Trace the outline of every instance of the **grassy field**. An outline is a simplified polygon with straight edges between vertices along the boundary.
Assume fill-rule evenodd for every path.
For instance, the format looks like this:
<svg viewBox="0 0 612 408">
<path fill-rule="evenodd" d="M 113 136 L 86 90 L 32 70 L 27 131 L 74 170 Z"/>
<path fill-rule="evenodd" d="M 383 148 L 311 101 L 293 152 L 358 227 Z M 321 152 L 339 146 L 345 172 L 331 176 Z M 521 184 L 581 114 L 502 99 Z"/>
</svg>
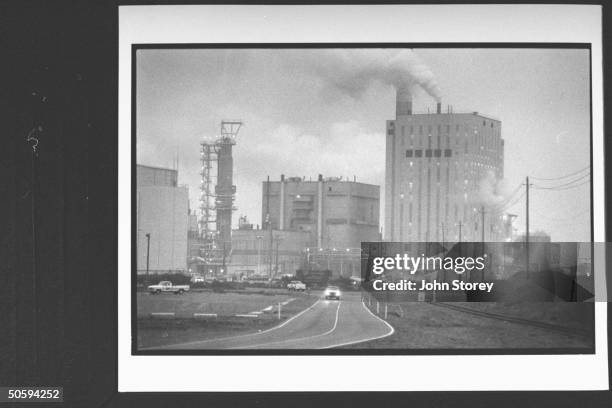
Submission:
<svg viewBox="0 0 612 408">
<path fill-rule="evenodd" d="M 171 294 L 153 295 L 139 292 L 137 301 L 138 307 L 138 347 L 153 347 L 249 333 L 273 327 L 310 306 L 317 300 L 317 296 L 301 293 L 288 292 L 281 290 L 253 291 L 217 293 L 211 292 L 192 292 L 180 296 Z M 236 317 L 235 314 L 246 314 L 261 310 L 274 305 L 273 311 L 260 314 L 257 318 Z M 175 317 L 171 319 L 150 317 L 150 312 L 175 313 Z M 218 313 L 218 318 L 193 319 L 193 313 Z M 290 299 L 295 299 L 281 307 L 281 318 L 279 321 L 276 305 Z"/>
<path fill-rule="evenodd" d="M 193 313 L 216 313 L 220 316 L 228 316 L 236 314 L 243 314 L 261 310 L 266 307 L 286 301 L 292 298 L 297 298 L 301 295 L 292 292 L 273 290 L 261 290 L 257 291 L 248 291 L 217 293 L 211 291 L 189 292 L 182 295 L 167 294 L 153 295 L 143 292 L 137 294 L 137 317 L 148 317 L 151 313 L 166 312 L 175 313 L 176 317 L 191 317 Z"/>
<path fill-rule="evenodd" d="M 394 348 L 417 349 L 482 349 L 495 348 L 500 349 L 543 348 L 572 348 L 578 350 L 584 350 L 593 347 L 593 339 L 493 319 L 485 318 L 439 307 L 423 302 L 408 302 L 401 305 L 401 312 L 397 305 L 389 308 L 387 322 L 395 328 L 395 333 L 388 337 L 370 342 L 346 346 L 350 348 Z M 468 307 L 483 311 L 536 320 L 566 327 L 587 329 L 592 322 L 589 318 L 592 304 L 562 303 L 507 305 L 492 303 L 456 303 L 464 307 Z M 376 309 L 372 306 L 371 310 L 375 313 Z"/>
</svg>

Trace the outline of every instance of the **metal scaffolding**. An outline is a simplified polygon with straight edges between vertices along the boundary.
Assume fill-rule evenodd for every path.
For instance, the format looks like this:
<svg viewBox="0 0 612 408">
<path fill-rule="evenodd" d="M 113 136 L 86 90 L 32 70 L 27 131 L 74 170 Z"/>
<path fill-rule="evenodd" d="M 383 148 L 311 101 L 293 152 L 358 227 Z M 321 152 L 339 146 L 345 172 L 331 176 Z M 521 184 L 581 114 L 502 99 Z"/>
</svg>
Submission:
<svg viewBox="0 0 612 408">
<path fill-rule="evenodd" d="M 201 142 L 201 154 L 200 217 L 199 224 L 202 243 L 201 250 L 202 256 L 206 261 L 207 266 L 216 266 L 215 271 L 221 267 L 221 272 L 225 273 L 225 266 L 231 252 L 231 229 L 232 213 L 235 209 L 234 204 L 236 188 L 233 184 L 233 167 L 232 146 L 236 144 L 236 137 L 242 125 L 242 122 L 233 120 L 222 120 L 220 128 L 220 134 L 214 139 L 205 140 Z"/>
</svg>

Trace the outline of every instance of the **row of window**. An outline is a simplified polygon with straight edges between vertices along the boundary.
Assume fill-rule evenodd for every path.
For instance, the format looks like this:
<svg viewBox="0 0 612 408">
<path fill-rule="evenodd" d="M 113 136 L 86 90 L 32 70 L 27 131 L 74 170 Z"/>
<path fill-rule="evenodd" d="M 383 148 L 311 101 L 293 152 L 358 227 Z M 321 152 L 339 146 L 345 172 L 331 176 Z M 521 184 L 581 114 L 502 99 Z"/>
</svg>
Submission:
<svg viewBox="0 0 612 408">
<path fill-rule="evenodd" d="M 418 158 L 423 157 L 423 152 L 425 152 L 425 158 L 437 157 L 436 158 L 442 157 L 442 149 L 427 149 L 423 150 L 419 149 L 415 150 L 410 149 L 405 151 L 405 157 L 408 158 L 416 157 Z M 452 157 L 452 149 L 444 149 L 444 157 Z"/>
<path fill-rule="evenodd" d="M 465 131 L 472 130 L 476 130 L 476 126 L 473 127 L 467 124 L 464 124 L 463 129 Z M 424 125 L 418 125 L 418 134 L 422 135 L 424 131 Z M 409 134 L 415 134 L 415 126 L 410 124 L 409 129 Z M 438 134 L 441 134 L 443 130 L 442 124 L 437 124 L 437 130 Z M 427 133 L 432 134 L 434 127 L 431 125 L 427 125 Z M 445 127 L 446 134 L 449 134 L 451 130 L 451 126 L 447 124 Z M 456 132 L 460 132 L 461 128 L 460 124 L 456 124 L 455 129 Z M 402 126 L 401 129 L 402 137 L 404 134 L 404 126 Z M 494 123 L 490 121 L 490 127 L 494 129 Z M 483 127 L 487 126 L 486 120 L 483 120 Z"/>
</svg>

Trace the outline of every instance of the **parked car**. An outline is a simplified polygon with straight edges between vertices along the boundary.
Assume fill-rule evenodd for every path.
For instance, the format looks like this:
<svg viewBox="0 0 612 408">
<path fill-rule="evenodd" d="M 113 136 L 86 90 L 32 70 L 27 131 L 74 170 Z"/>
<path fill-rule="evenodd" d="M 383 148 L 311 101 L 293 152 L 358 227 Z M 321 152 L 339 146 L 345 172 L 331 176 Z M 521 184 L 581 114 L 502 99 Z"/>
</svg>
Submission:
<svg viewBox="0 0 612 408">
<path fill-rule="evenodd" d="M 287 285 L 287 289 L 297 291 L 305 291 L 306 289 L 306 285 L 300 281 L 292 281 Z"/>
<path fill-rule="evenodd" d="M 324 295 L 326 300 L 327 299 L 333 299 L 340 300 L 341 293 L 339 288 L 336 286 L 328 286 L 325 290 Z"/>
<path fill-rule="evenodd" d="M 171 293 L 178 294 L 182 294 L 185 292 L 189 291 L 190 287 L 189 285 L 174 285 L 169 281 L 161 281 L 156 285 L 152 285 L 148 286 L 148 291 L 152 294 Z"/>
</svg>

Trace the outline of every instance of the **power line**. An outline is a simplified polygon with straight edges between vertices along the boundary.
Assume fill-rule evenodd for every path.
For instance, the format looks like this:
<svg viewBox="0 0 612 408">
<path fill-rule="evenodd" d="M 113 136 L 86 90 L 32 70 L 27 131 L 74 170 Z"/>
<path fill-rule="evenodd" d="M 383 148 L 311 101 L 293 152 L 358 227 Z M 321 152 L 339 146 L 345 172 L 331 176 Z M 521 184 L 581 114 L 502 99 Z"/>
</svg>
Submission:
<svg viewBox="0 0 612 408">
<path fill-rule="evenodd" d="M 589 179 L 577 184 L 576 184 L 564 187 L 556 188 L 548 188 L 550 189 L 542 188 L 537 188 L 539 189 L 543 189 L 555 191 L 560 191 L 572 189 L 583 185 L 588 184 L 590 183 L 590 179 Z"/>
<path fill-rule="evenodd" d="M 577 182 L 579 182 L 587 178 L 583 183 L 579 184 L 580 185 L 590 182 L 590 178 L 591 174 L 590 172 L 586 174 L 579 177 L 575 179 L 558 185 L 552 186 L 543 186 L 535 185 L 534 187 L 538 189 L 553 190 L 562 190 L 568 188 L 572 188 L 578 185 L 571 185 Z"/>
<path fill-rule="evenodd" d="M 547 178 L 531 177 L 532 179 L 542 181 L 555 181 L 567 178 L 578 174 L 588 169 L 590 170 L 590 166 L 587 166 L 583 168 L 574 172 L 567 174 L 566 175 L 554 178 Z"/>
</svg>

